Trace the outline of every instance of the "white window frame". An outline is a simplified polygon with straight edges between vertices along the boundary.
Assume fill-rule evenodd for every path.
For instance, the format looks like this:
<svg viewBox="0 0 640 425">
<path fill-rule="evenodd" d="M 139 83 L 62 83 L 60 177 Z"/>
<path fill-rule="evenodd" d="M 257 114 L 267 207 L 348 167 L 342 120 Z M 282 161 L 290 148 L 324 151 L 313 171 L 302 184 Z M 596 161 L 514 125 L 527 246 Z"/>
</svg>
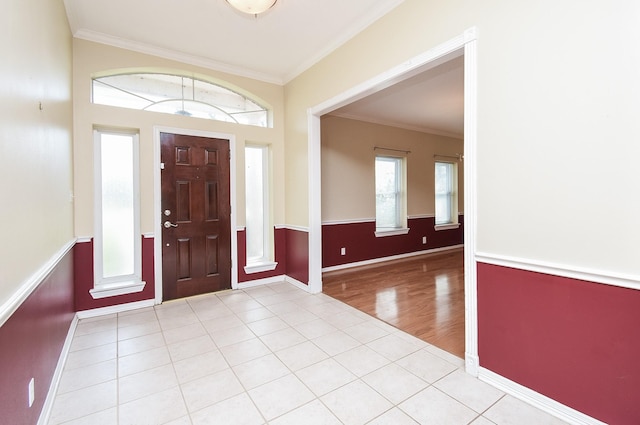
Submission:
<svg viewBox="0 0 640 425">
<path fill-rule="evenodd" d="M 251 149 L 261 152 L 262 166 L 261 190 L 262 200 L 263 221 L 262 232 L 262 245 L 261 250 L 263 254 L 261 257 L 253 258 L 249 258 L 248 254 L 250 250 L 248 245 L 250 241 L 248 223 L 245 219 L 246 243 L 246 265 L 244 268 L 245 273 L 248 274 L 274 270 L 278 264 L 274 259 L 274 228 L 271 222 L 271 200 L 270 193 L 271 183 L 270 150 L 268 145 L 248 144 L 245 147 L 245 159 L 247 150 Z M 250 184 L 256 184 L 248 180 L 245 167 L 245 196 Z M 249 205 L 245 200 L 245 207 L 248 211 Z"/>
<path fill-rule="evenodd" d="M 95 299 L 131 293 L 139 292 L 144 289 L 145 283 L 142 279 L 142 263 L 140 223 L 140 215 L 139 136 L 137 132 L 102 129 L 94 129 L 94 258 L 94 288 L 89 291 L 91 296 Z M 132 161 L 134 204 L 133 220 L 134 224 L 134 270 L 133 274 L 117 276 L 107 278 L 103 278 L 103 233 L 102 229 L 103 223 L 102 194 L 102 168 L 101 147 L 103 135 L 126 135 L 132 137 Z"/>
<path fill-rule="evenodd" d="M 457 229 L 460 225 L 458 219 L 458 197 L 457 192 L 458 176 L 458 167 L 456 163 L 447 161 L 435 161 L 434 166 L 434 179 L 435 223 L 434 229 L 437 231 L 444 230 Z M 450 216 L 448 221 L 440 221 L 437 214 L 438 208 L 437 180 L 436 170 L 439 164 L 446 164 L 449 168 L 450 172 L 449 177 L 450 182 L 449 183 L 450 191 L 445 193 L 447 201 L 449 205 Z"/>
<path fill-rule="evenodd" d="M 377 196 L 378 190 L 375 183 L 375 175 L 374 182 L 376 202 L 376 226 L 375 237 L 382 237 L 407 234 L 410 230 L 407 226 L 407 196 L 406 157 L 391 155 L 375 155 L 375 161 L 381 160 L 393 162 L 396 166 L 396 225 L 392 228 L 379 226 L 379 219 L 377 209 Z M 374 175 L 376 166 L 374 162 Z"/>
</svg>

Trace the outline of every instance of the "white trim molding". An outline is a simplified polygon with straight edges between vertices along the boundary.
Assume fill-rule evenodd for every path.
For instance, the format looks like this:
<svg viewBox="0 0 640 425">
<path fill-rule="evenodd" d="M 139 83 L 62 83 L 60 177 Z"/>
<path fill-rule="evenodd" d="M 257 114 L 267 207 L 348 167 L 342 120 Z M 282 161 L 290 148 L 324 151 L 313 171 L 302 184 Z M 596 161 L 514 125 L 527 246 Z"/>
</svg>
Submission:
<svg viewBox="0 0 640 425">
<path fill-rule="evenodd" d="M 286 282 L 295 286 L 307 292 L 312 293 L 317 293 L 319 292 L 314 292 L 312 288 L 311 287 L 296 279 L 287 275 L 284 276 Z"/>
<path fill-rule="evenodd" d="M 281 283 L 286 281 L 285 277 L 286 276 L 282 275 L 272 277 L 259 279 L 248 281 L 238 283 L 238 289 L 244 289 L 249 288 L 266 285 L 276 283 Z"/>
<path fill-rule="evenodd" d="M 375 218 L 362 218 L 360 219 L 352 219 L 336 220 L 332 220 L 322 221 L 322 226 L 329 225 L 335 225 L 352 224 L 367 223 L 374 222 L 375 224 Z"/>
<path fill-rule="evenodd" d="M 482 381 L 488 383 L 504 392 L 513 396 L 535 407 L 567 422 L 571 424 L 580 425 L 607 425 L 596 419 L 556 401 L 524 386 L 508 379 L 487 369 L 480 367 L 478 377 Z"/>
<path fill-rule="evenodd" d="M 108 284 L 95 285 L 89 292 L 93 299 L 98 299 L 121 295 L 142 292 L 146 284 L 146 281 L 129 280 L 125 281 L 115 282 L 106 283 Z"/>
<path fill-rule="evenodd" d="M 422 255 L 450 251 L 464 248 L 463 244 L 418 251 L 409 253 L 377 258 L 369 260 L 365 260 L 357 262 L 342 264 L 340 265 L 327 267 L 322 269 L 323 272 L 327 272 L 340 270 L 370 265 L 393 260 L 404 259 Z"/>
<path fill-rule="evenodd" d="M 309 227 L 304 226 L 292 225 L 286 225 L 281 228 L 284 228 L 290 230 L 301 231 L 299 232 L 304 232 L 308 233 L 309 231 Z"/>
<path fill-rule="evenodd" d="M 0 326 L 2 326 L 25 301 L 39 286 L 55 268 L 65 256 L 66 256 L 76 243 L 75 238 L 68 242 L 32 275 L 22 283 L 16 292 L 0 306 Z"/>
<path fill-rule="evenodd" d="M 262 272 L 275 270 L 279 262 L 262 262 L 260 263 L 255 263 L 249 264 L 244 267 L 245 274 L 250 274 Z"/>
<path fill-rule="evenodd" d="M 475 27 L 471 27 L 457 36 L 397 65 L 370 79 L 362 82 L 337 95 L 309 108 L 307 112 L 308 122 L 308 145 L 307 156 L 308 162 L 309 242 L 309 280 L 310 292 L 322 292 L 322 237 L 321 200 L 322 196 L 321 179 L 321 134 L 320 117 L 333 111 L 428 70 L 457 57 L 464 55 L 464 150 L 465 164 L 464 181 L 465 217 L 464 236 L 465 254 L 465 353 L 466 371 L 477 377 L 478 359 L 476 262 L 475 256 L 476 244 L 476 186 L 477 102 L 477 32 Z"/>
<path fill-rule="evenodd" d="M 526 259 L 516 257 L 480 252 L 476 253 L 476 262 L 534 272 L 591 282 L 631 289 L 640 290 L 640 276 L 634 275 L 628 275 L 608 272 L 603 270 L 591 269 L 560 264 L 538 260 Z"/>
<path fill-rule="evenodd" d="M 78 319 L 83 319 L 101 316 L 133 310 L 148 307 L 152 307 L 157 304 L 154 299 L 149 299 L 140 301 L 123 304 L 119 304 L 111 306 L 80 311 L 76 313 Z"/>
<path fill-rule="evenodd" d="M 380 237 L 384 237 L 400 235 L 405 235 L 409 233 L 410 229 L 411 228 L 401 228 L 397 229 L 387 230 L 375 231 L 374 233 L 377 238 Z"/>
<path fill-rule="evenodd" d="M 460 223 L 451 223 L 449 224 L 439 224 L 434 226 L 434 230 L 436 231 L 453 230 L 457 229 L 460 227 Z"/>
<path fill-rule="evenodd" d="M 414 215 L 408 215 L 407 218 L 408 220 L 427 219 L 431 218 L 435 218 L 435 214 L 418 214 Z"/>
</svg>

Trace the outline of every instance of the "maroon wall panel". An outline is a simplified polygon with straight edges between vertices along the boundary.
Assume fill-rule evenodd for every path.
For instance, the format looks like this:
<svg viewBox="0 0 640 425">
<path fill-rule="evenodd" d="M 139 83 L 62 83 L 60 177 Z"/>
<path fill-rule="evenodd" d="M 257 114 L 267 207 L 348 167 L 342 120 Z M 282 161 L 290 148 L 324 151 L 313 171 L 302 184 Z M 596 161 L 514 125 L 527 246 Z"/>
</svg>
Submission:
<svg viewBox="0 0 640 425">
<path fill-rule="evenodd" d="M 640 291 L 510 268 L 478 263 L 478 324 L 480 365 L 505 377 L 597 419 L 612 424 L 640 424 Z"/>
<path fill-rule="evenodd" d="M 74 248 L 74 255 L 75 307 L 76 311 L 80 311 L 109 306 L 151 299 L 155 298 L 154 259 L 154 238 L 142 238 L 142 279 L 147 283 L 141 292 L 97 299 L 93 299 L 89 291 L 93 288 L 94 282 L 93 255 L 93 239 L 88 242 L 77 243 Z"/>
<path fill-rule="evenodd" d="M 409 253 L 455 245 L 463 244 L 463 216 L 458 217 L 461 225 L 458 229 L 434 231 L 435 218 L 423 218 L 411 219 L 407 222 L 410 229 L 409 234 L 383 237 L 375 237 L 375 222 L 365 222 L 329 225 L 322 225 L 322 249 L 323 253 L 322 268 Z M 346 255 L 342 256 L 340 252 L 342 247 L 346 248 Z M 423 236 L 427 236 L 427 244 L 422 243 Z"/>
<path fill-rule="evenodd" d="M 286 229 L 276 228 L 274 231 L 274 248 L 275 260 L 278 264 L 274 270 L 265 272 L 248 274 L 244 273 L 244 268 L 246 265 L 246 230 L 237 231 L 238 274 L 238 282 L 242 282 L 284 275 L 286 272 Z"/>
<path fill-rule="evenodd" d="M 286 275 L 295 279 L 304 284 L 308 284 L 309 280 L 309 241 L 307 232 L 290 229 L 285 229 L 286 233 Z"/>
<path fill-rule="evenodd" d="M 73 298 L 73 256 L 70 251 L 0 329 L 0 422 L 8 424 L 36 424 L 40 414 L 71 323 L 74 317 Z M 35 400 L 32 407 L 28 408 L 28 382 L 35 377 Z"/>
</svg>

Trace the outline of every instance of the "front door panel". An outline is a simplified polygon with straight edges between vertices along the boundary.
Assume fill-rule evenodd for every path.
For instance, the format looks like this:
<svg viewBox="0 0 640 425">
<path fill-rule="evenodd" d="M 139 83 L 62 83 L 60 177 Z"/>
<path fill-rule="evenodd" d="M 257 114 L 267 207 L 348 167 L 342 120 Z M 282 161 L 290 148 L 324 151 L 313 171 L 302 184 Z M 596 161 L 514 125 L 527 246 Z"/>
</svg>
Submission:
<svg viewBox="0 0 640 425">
<path fill-rule="evenodd" d="M 230 170 L 229 140 L 161 133 L 161 161 L 164 165 L 161 181 L 163 268 L 163 299 L 167 300 L 231 288 Z"/>
</svg>

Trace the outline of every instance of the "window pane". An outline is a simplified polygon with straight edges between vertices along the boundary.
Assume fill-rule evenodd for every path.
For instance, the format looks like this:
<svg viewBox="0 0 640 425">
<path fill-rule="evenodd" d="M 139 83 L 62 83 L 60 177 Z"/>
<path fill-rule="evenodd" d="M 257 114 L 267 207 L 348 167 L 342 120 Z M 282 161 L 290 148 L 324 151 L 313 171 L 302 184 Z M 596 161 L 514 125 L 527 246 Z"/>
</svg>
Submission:
<svg viewBox="0 0 640 425">
<path fill-rule="evenodd" d="M 247 262 L 263 260 L 265 256 L 265 236 L 264 232 L 265 226 L 264 218 L 265 192 L 265 183 L 264 179 L 265 173 L 264 167 L 264 162 L 265 149 L 258 147 L 245 147 L 245 154 L 246 218 L 246 228 Z"/>
<path fill-rule="evenodd" d="M 103 278 L 134 274 L 135 243 L 134 224 L 134 191 L 133 136 L 126 135 L 101 134 L 101 141 L 102 223 L 102 248 Z"/>
<path fill-rule="evenodd" d="M 267 109 L 244 95 L 219 85 L 185 76 L 163 74 L 142 73 L 138 74 L 123 74 L 101 77 L 93 80 L 93 102 L 99 104 L 166 113 L 266 127 L 269 125 Z"/>
<path fill-rule="evenodd" d="M 437 224 L 453 223 L 452 210 L 453 212 L 453 172 L 454 168 L 453 164 L 449 163 L 436 162 L 435 167 L 435 204 L 436 208 L 435 215 L 436 215 L 435 222 Z"/>
<path fill-rule="evenodd" d="M 376 228 L 380 229 L 385 228 L 397 228 L 401 227 L 401 208 L 400 204 L 401 200 L 401 161 L 399 158 L 381 157 L 377 157 L 375 165 L 376 195 Z"/>
</svg>

